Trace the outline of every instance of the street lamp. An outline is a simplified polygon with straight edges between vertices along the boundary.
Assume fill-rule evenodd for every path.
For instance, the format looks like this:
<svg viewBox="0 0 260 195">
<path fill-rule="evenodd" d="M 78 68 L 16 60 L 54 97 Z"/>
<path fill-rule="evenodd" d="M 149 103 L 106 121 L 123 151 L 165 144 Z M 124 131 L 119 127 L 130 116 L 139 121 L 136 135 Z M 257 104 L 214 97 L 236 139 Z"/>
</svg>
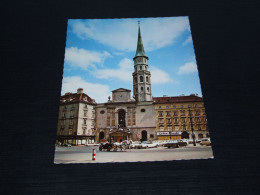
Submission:
<svg viewBox="0 0 260 195">
<path fill-rule="evenodd" d="M 189 107 L 189 115 L 191 128 L 193 141 L 193 146 L 196 146 L 195 137 L 193 125 L 192 120 L 191 111 Z"/>
</svg>

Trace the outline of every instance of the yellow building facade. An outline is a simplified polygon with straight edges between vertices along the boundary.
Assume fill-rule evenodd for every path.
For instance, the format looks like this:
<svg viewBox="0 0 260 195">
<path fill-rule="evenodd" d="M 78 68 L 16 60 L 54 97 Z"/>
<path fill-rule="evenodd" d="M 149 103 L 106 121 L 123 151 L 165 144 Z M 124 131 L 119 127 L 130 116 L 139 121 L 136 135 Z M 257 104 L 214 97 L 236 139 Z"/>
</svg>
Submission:
<svg viewBox="0 0 260 195">
<path fill-rule="evenodd" d="M 209 133 L 208 128 L 206 115 L 203 100 L 202 98 L 195 95 L 188 96 L 182 96 L 170 97 L 166 96 L 162 97 L 153 97 L 154 102 L 156 119 L 156 132 L 158 140 L 170 140 L 181 139 L 185 138 L 188 139 L 192 139 L 192 133 L 194 133 L 196 139 L 204 138 L 205 137 L 209 137 Z"/>
</svg>

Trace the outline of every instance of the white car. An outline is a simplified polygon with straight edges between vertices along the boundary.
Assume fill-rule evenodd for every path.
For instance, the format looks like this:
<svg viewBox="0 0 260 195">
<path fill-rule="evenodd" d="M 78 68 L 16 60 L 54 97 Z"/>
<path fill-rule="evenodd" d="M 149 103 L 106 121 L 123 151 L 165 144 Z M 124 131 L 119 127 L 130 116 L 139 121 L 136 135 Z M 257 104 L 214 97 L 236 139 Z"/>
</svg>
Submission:
<svg viewBox="0 0 260 195">
<path fill-rule="evenodd" d="M 158 144 L 156 143 L 151 142 L 153 141 L 144 141 L 141 143 L 143 149 L 144 148 L 154 148 L 158 147 Z"/>
<path fill-rule="evenodd" d="M 141 142 L 139 141 L 135 141 L 131 143 L 133 144 L 130 145 L 130 148 L 139 149 L 143 148 L 142 147 Z"/>
</svg>

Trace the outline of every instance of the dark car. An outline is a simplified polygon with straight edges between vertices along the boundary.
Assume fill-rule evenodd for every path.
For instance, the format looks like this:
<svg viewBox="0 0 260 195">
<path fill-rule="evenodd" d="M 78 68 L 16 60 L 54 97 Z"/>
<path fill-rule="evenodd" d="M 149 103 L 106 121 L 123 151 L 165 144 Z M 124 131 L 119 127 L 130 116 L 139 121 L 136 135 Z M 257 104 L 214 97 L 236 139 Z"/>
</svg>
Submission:
<svg viewBox="0 0 260 195">
<path fill-rule="evenodd" d="M 182 140 L 177 140 L 179 148 L 180 147 L 187 146 L 188 145 L 186 141 Z"/>
<path fill-rule="evenodd" d="M 169 140 L 168 142 L 164 144 L 165 147 L 172 148 L 178 148 L 179 147 L 178 142 L 177 140 Z"/>
</svg>

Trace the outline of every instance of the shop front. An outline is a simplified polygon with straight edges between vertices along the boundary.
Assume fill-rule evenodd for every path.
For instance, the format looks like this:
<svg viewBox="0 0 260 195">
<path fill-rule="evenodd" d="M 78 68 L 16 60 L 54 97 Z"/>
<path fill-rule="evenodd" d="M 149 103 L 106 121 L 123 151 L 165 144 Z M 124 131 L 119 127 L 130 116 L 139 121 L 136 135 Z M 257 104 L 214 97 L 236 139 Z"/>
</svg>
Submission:
<svg viewBox="0 0 260 195">
<path fill-rule="evenodd" d="M 157 132 L 157 136 L 158 140 L 174 140 L 181 139 L 181 136 L 182 132 L 174 131 L 175 132 L 169 131 L 159 131 L 161 132 Z"/>
</svg>

